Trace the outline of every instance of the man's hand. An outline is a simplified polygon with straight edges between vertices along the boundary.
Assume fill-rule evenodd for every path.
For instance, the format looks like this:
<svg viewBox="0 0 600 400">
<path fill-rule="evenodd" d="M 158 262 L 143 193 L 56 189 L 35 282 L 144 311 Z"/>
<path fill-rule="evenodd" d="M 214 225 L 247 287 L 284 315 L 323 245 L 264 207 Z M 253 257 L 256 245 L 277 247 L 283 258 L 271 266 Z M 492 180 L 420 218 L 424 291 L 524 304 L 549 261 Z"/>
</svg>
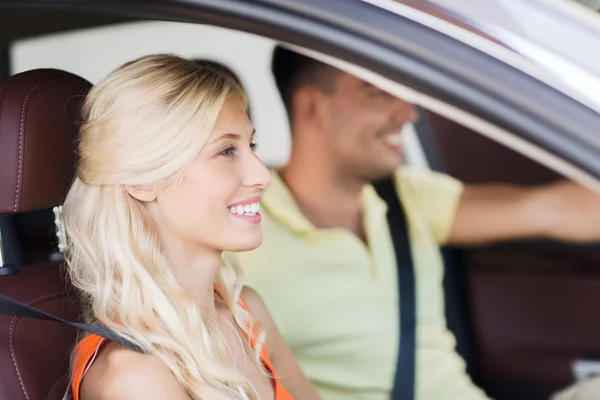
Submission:
<svg viewBox="0 0 600 400">
<path fill-rule="evenodd" d="M 509 185 L 486 185 L 466 186 L 462 195 L 448 243 L 458 245 L 470 245 L 487 243 L 497 241 L 534 238 L 546 238 L 579 243 L 600 242 L 600 195 L 572 182 L 560 182 L 544 186 L 532 188 Z"/>
</svg>

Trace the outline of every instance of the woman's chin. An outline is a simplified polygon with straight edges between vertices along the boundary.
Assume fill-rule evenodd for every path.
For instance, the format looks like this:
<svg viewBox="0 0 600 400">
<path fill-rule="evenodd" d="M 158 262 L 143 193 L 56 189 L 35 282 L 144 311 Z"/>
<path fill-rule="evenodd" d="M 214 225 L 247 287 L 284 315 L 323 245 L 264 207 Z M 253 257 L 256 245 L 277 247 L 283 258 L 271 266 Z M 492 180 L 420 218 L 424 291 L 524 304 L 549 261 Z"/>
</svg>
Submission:
<svg viewBox="0 0 600 400">
<path fill-rule="evenodd" d="M 253 235 L 254 237 L 239 238 L 241 239 L 233 243 L 229 243 L 225 251 L 234 252 L 243 252 L 255 250 L 257 248 L 262 244 L 263 238 L 262 233 L 258 235 Z"/>
</svg>

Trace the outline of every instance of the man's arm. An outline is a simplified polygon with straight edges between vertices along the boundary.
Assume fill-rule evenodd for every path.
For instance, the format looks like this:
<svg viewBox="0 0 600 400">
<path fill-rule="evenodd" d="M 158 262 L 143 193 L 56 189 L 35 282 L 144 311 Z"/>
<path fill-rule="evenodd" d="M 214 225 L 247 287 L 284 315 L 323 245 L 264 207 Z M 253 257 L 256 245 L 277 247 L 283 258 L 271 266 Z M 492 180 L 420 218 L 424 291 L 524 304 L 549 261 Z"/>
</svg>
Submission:
<svg viewBox="0 0 600 400">
<path fill-rule="evenodd" d="M 580 243 L 600 241 L 600 196 L 583 187 L 571 182 L 560 182 L 535 188 L 500 184 L 465 186 L 458 204 L 456 215 L 447 243 L 454 245 L 473 245 L 512 239 L 545 238 Z"/>
</svg>

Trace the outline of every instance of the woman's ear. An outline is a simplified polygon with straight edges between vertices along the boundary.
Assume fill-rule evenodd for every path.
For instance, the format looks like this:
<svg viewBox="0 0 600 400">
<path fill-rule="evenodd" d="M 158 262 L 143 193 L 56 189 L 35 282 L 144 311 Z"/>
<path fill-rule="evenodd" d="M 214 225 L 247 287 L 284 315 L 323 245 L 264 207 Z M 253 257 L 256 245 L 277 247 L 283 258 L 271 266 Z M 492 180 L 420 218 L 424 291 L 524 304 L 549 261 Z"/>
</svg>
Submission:
<svg viewBox="0 0 600 400">
<path fill-rule="evenodd" d="M 148 203 L 156 200 L 157 196 L 157 192 L 153 185 L 126 185 L 125 189 L 130 196 L 142 202 Z"/>
</svg>

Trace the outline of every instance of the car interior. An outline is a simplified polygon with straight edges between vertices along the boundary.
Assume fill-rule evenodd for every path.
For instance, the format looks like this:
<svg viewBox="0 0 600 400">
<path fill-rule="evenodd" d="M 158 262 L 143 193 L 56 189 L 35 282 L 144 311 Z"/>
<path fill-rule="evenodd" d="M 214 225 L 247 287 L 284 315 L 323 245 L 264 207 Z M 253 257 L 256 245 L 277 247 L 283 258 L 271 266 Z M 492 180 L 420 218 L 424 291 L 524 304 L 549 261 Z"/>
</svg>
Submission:
<svg viewBox="0 0 600 400">
<path fill-rule="evenodd" d="M 71 181 L 75 162 L 73 142 L 77 132 L 76 110 L 78 102 L 93 82 L 80 67 L 87 64 L 73 50 L 71 60 L 61 56 L 33 67 L 28 60 L 16 60 L 20 48 L 45 43 L 49 40 L 62 41 L 64 32 L 83 37 L 90 32 L 101 32 L 132 23 L 130 18 L 90 13 L 9 7 L 0 12 L 0 239 L 0 294 L 4 295 L 69 320 L 79 320 L 78 300 L 61 267 L 55 232 L 53 207 L 60 205 Z M 600 350 L 600 320 L 594 318 L 594 310 L 600 309 L 600 247 L 571 245 L 536 241 L 504 243 L 492 246 L 444 249 L 446 268 L 445 288 L 448 324 L 457 338 L 457 349 L 466 360 L 471 377 L 492 397 L 499 400 L 547 399 L 550 394 L 574 382 L 574 370 L 577 360 L 592 359 Z M 532 160 L 462 125 L 427 110 L 420 109 L 420 119 L 413 128 L 426 161 L 421 167 L 447 173 L 467 183 L 503 182 L 527 185 L 536 185 L 562 179 L 560 175 Z M 61 400 L 66 391 L 70 351 L 78 335 L 77 329 L 62 324 L 1 315 L 0 323 L 0 399 Z M 252 112 L 261 133 L 258 141 L 271 142 L 263 156 L 267 164 L 273 166 L 285 162 L 288 142 L 282 105 L 276 105 L 277 116 L 273 118 L 270 104 L 277 98 L 272 83 L 262 85 L 268 74 L 268 48 L 273 44 L 265 39 L 253 68 L 256 77 L 244 70 L 246 60 L 232 54 L 227 57 L 190 49 L 188 57 L 218 59 L 239 73 L 250 94 Z M 120 58 L 131 59 L 138 54 L 112 54 L 109 48 L 97 55 L 100 62 L 118 66 Z M 72 68 L 55 69 L 71 62 Z"/>
<path fill-rule="evenodd" d="M 595 310 L 600 304 L 598 293 L 600 282 L 597 265 L 600 260 L 600 247 L 575 245 L 544 241 L 521 241 L 467 249 L 447 249 L 446 270 L 448 307 L 458 306 L 463 314 L 462 321 L 449 321 L 465 328 L 456 327 L 455 331 L 462 332 L 468 337 L 465 342 L 470 344 L 469 354 L 478 382 L 497 398 L 548 398 L 549 394 L 573 381 L 573 364 L 578 360 L 594 358 L 598 351 L 600 324 L 593 316 Z M 543 166 L 462 126 L 433 114 L 428 114 L 431 131 L 423 133 L 433 145 L 427 155 L 437 160 L 437 169 L 468 183 L 504 182 L 525 185 L 538 185 L 562 179 L 558 174 Z"/>
<path fill-rule="evenodd" d="M 448 322 L 458 341 L 458 350 L 466 359 L 473 377 L 489 394 L 498 399 L 527 398 L 542 399 L 573 381 L 573 365 L 577 360 L 588 359 L 594 360 L 597 353 L 600 324 L 592 317 L 593 311 L 599 304 L 597 293 L 600 284 L 597 267 L 600 247 L 594 246 L 571 245 L 546 241 L 517 241 L 493 245 L 469 248 L 445 248 L 446 280 L 445 284 Z M 433 169 L 447 173 L 467 183 L 483 183 L 500 182 L 528 185 L 544 184 L 561 179 L 555 172 L 467 128 L 432 113 L 427 113 L 426 121 L 418 124 L 417 131 Z"/>
</svg>

